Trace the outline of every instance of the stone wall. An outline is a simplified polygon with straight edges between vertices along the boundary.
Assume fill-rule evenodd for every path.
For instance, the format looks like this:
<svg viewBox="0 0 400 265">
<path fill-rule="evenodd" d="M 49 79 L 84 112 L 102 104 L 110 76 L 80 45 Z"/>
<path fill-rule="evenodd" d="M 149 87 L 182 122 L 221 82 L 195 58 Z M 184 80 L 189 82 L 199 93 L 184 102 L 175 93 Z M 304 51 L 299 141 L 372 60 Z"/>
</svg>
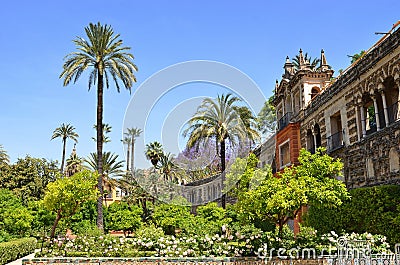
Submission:
<svg viewBox="0 0 400 265">
<path fill-rule="evenodd" d="M 370 131 L 363 135 L 363 126 L 367 127 L 365 115 L 362 121 L 361 109 L 364 109 L 364 116 L 370 103 L 376 99 L 374 110 L 383 116 L 384 109 L 389 107 L 382 106 L 383 97 L 388 102 L 392 102 L 391 98 L 399 99 L 400 81 L 399 75 L 400 63 L 400 28 L 382 42 L 370 49 L 367 54 L 351 67 L 344 72 L 333 84 L 315 98 L 304 111 L 304 118 L 301 122 L 301 141 L 302 147 L 307 148 L 307 130 L 311 129 L 316 123 L 320 126 L 322 145 L 327 147 L 327 138 L 331 135 L 331 116 L 340 112 L 343 142 L 342 146 L 328 153 L 335 158 L 340 158 L 344 164 L 344 180 L 348 188 L 354 188 L 386 184 L 400 184 L 400 175 L 399 171 L 400 165 L 400 119 L 395 120 L 388 125 L 379 118 L 380 126 L 376 132 Z M 400 110 L 400 100 L 397 106 Z"/>
</svg>

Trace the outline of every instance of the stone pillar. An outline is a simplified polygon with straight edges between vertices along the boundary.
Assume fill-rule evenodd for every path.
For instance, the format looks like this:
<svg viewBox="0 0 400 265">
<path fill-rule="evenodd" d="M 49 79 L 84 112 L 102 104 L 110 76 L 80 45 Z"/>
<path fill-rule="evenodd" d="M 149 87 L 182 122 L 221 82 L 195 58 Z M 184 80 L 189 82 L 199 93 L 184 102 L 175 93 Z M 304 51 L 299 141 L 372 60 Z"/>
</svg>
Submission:
<svg viewBox="0 0 400 265">
<path fill-rule="evenodd" d="M 395 118 L 396 120 L 400 119 L 400 78 L 397 78 L 395 81 L 396 84 L 398 89 L 398 94 L 397 109 L 397 116 Z"/>
<path fill-rule="evenodd" d="M 291 107 L 293 115 L 293 116 L 297 114 L 295 114 L 294 101 L 294 97 L 292 93 L 291 94 Z"/>
<path fill-rule="evenodd" d="M 384 111 L 385 124 L 387 128 L 389 125 L 389 118 L 388 114 L 387 105 L 385 94 L 383 89 L 381 90 L 380 91 L 380 92 L 382 99 Z"/>
<path fill-rule="evenodd" d="M 316 152 L 317 148 L 317 136 L 314 130 L 315 129 L 312 130 L 314 145 L 314 152 Z"/>
<path fill-rule="evenodd" d="M 366 135 L 366 126 L 365 121 L 366 123 L 365 116 L 365 110 L 364 106 L 361 105 L 360 109 L 361 119 L 362 135 L 363 139 Z"/>
<path fill-rule="evenodd" d="M 371 95 L 371 96 L 373 100 L 375 114 L 375 118 L 377 127 L 377 131 L 380 131 L 381 127 L 380 129 L 379 113 L 378 110 L 378 106 L 377 102 L 376 95 Z"/>
<path fill-rule="evenodd" d="M 356 116 L 356 126 L 357 138 L 359 142 L 361 139 L 360 130 L 359 125 L 360 127 L 359 115 L 359 111 L 360 105 L 357 104 L 355 108 Z"/>
</svg>

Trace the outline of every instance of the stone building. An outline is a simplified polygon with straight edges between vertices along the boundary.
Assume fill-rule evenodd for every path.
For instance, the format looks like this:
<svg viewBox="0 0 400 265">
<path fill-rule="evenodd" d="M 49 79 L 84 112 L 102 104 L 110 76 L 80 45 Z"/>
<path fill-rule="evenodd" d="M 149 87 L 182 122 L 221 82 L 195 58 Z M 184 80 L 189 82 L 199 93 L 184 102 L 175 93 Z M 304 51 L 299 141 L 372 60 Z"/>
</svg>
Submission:
<svg viewBox="0 0 400 265">
<path fill-rule="evenodd" d="M 278 127 L 276 135 L 276 156 L 275 163 L 278 171 L 287 166 L 296 164 L 300 148 L 305 148 L 313 153 L 318 146 L 325 146 L 330 155 L 341 159 L 344 164 L 344 180 L 348 188 L 353 188 L 385 184 L 400 184 L 399 158 L 400 152 L 400 112 L 399 108 L 400 92 L 400 31 L 398 22 L 393 27 L 391 31 L 385 35 L 362 56 L 336 78 L 332 77 L 334 72 L 328 64 L 323 49 L 321 52 L 319 65 L 313 66 L 303 54 L 301 49 L 297 57 L 298 64 L 293 64 L 287 56 L 281 81 L 276 83 L 274 104 L 276 108 Z"/>
</svg>

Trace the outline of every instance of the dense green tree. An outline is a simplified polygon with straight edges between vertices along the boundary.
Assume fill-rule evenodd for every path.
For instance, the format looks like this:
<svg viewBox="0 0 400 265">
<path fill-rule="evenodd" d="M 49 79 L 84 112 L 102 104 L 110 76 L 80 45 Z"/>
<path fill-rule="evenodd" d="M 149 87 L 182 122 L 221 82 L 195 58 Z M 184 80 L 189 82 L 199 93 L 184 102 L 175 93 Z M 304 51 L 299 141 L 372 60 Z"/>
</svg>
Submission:
<svg viewBox="0 0 400 265">
<path fill-rule="evenodd" d="M 120 231 L 122 230 L 126 236 L 126 232 L 131 233 L 141 227 L 142 223 L 142 216 L 143 212 L 142 209 L 135 205 L 129 205 L 125 202 L 114 202 L 108 207 L 107 214 L 107 227 L 109 230 Z"/>
<path fill-rule="evenodd" d="M 234 109 L 240 101 L 240 99 L 230 94 L 218 96 L 216 99 L 209 98 L 205 98 L 202 103 L 198 108 L 195 114 L 188 122 L 188 127 L 184 130 L 183 135 L 184 137 L 188 137 L 187 147 L 190 148 L 197 145 L 208 143 L 210 139 L 216 140 L 217 145 L 216 145 L 220 158 L 220 163 L 222 174 L 222 183 L 224 183 L 225 177 L 226 151 L 226 147 L 227 141 L 233 146 L 245 143 L 250 134 L 252 140 L 258 137 L 255 131 L 248 130 L 241 119 L 239 115 Z M 226 196 L 224 193 L 221 198 L 223 209 L 226 205 Z"/>
<path fill-rule="evenodd" d="M 274 99 L 274 95 L 272 95 L 264 104 L 256 119 L 258 129 L 264 134 L 272 134 L 275 132 L 277 123 L 276 117 L 275 108 L 273 104 Z"/>
<path fill-rule="evenodd" d="M 225 188 L 225 192 L 229 192 L 229 196 L 240 199 L 239 197 L 244 195 L 248 191 L 251 189 L 255 189 L 263 181 L 270 172 L 269 168 L 261 169 L 257 168 L 258 160 L 256 156 L 251 152 L 248 157 L 242 158 L 237 158 L 231 167 L 229 172 L 226 177 Z"/>
<path fill-rule="evenodd" d="M 138 138 L 141 134 L 143 131 L 139 128 L 127 128 L 127 132 L 124 133 L 125 136 L 129 138 L 130 138 L 131 142 L 130 145 L 131 149 L 131 153 L 130 168 L 133 173 L 135 168 L 134 165 L 134 159 L 135 155 L 134 154 L 135 148 L 135 144 L 136 138 Z M 129 163 L 129 159 L 127 157 L 127 164 Z M 129 149 L 129 146 L 128 147 Z"/>
<path fill-rule="evenodd" d="M 146 148 L 145 153 L 147 159 L 150 160 L 153 166 L 156 166 L 161 157 L 164 153 L 161 143 L 155 141 L 148 144 L 146 144 Z"/>
<path fill-rule="evenodd" d="M 55 129 L 51 138 L 51 140 L 58 138 L 61 138 L 62 140 L 63 147 L 62 152 L 62 156 L 61 167 L 60 169 L 62 173 L 64 169 L 65 156 L 66 148 L 66 142 L 68 138 L 76 142 L 77 144 L 79 135 L 75 132 L 75 127 L 74 127 L 70 124 L 66 124 L 62 123 L 60 126 Z"/>
<path fill-rule="evenodd" d="M 0 165 L 7 164 L 9 164 L 10 160 L 9 161 L 9 157 L 6 151 L 3 147 L 4 146 L 0 145 Z"/>
<path fill-rule="evenodd" d="M 89 77 L 89 91 L 92 85 L 97 85 L 97 117 L 96 121 L 97 127 L 97 170 L 99 174 L 98 181 L 98 189 L 100 193 L 97 204 L 98 211 L 97 224 L 100 230 L 103 230 L 103 206 L 102 202 L 103 188 L 103 157 L 103 97 L 104 81 L 107 88 L 109 87 L 109 78 L 112 78 L 119 93 L 120 87 L 118 80 L 122 81 L 124 87 L 130 91 L 133 84 L 136 80 L 134 73 L 137 69 L 136 65 L 131 61 L 135 58 L 132 54 L 127 52 L 131 47 L 123 47 L 123 41 L 119 39 L 120 35 L 115 33 L 110 25 L 102 25 L 99 21 L 96 25 L 91 23 L 84 29 L 89 40 L 79 37 L 73 41 L 78 51 L 68 54 L 65 59 L 62 72 L 60 76 L 64 81 L 64 86 L 68 85 L 71 81 L 76 82 L 84 71 L 91 67 Z"/>
<path fill-rule="evenodd" d="M 179 230 L 185 230 L 182 232 L 186 232 L 185 228 L 189 227 L 193 224 L 194 220 L 194 216 L 190 212 L 190 207 L 186 206 L 178 205 L 171 203 L 167 204 L 163 203 L 158 205 L 154 208 L 153 219 L 156 225 L 162 228 L 165 233 L 169 235 L 173 235 Z"/>
<path fill-rule="evenodd" d="M 27 156 L 24 158 L 19 158 L 16 163 L 0 169 L 0 188 L 5 188 L 10 190 L 27 206 L 29 201 L 42 199 L 44 195 L 44 191 L 47 184 L 55 180 L 60 174 L 57 163 L 53 161 L 48 161 L 45 159 L 34 158 Z"/>
<path fill-rule="evenodd" d="M 67 218 L 72 216 L 77 212 L 78 212 L 81 206 L 84 202 L 97 199 L 99 191 L 94 188 L 96 184 L 97 174 L 96 174 L 86 170 L 77 173 L 70 177 L 66 178 L 60 178 L 55 181 L 48 184 L 46 189 L 46 193 L 43 202 L 45 208 L 57 214 L 51 231 L 51 237 L 53 238 L 59 221 L 63 218 Z"/>
<path fill-rule="evenodd" d="M 339 160 L 335 160 L 324 153 L 326 151 L 320 147 L 314 155 L 303 149 L 300 151 L 299 162 L 299 166 L 288 167 L 276 177 L 268 172 L 265 180 L 256 188 L 244 193 L 238 201 L 240 212 L 250 218 L 256 217 L 262 220 L 270 220 L 277 224 L 279 228 L 279 233 L 282 237 L 282 230 L 287 221 L 295 218 L 302 207 L 314 203 L 323 203 L 332 207 L 336 207 L 342 204 L 343 201 L 349 198 L 347 190 L 343 182 L 339 181 L 335 177 L 340 175 L 343 165 Z"/>
<path fill-rule="evenodd" d="M 346 201 L 337 208 L 332 208 L 322 203 L 315 203 L 310 206 L 304 219 L 306 225 L 315 228 L 321 234 L 328 233 L 332 231 L 351 233 L 365 233 L 380 234 L 386 236 L 389 242 L 392 246 L 400 241 L 400 185 L 382 185 L 380 186 L 368 187 L 353 189 L 349 191 L 351 199 Z"/>
<path fill-rule="evenodd" d="M 31 228 L 31 224 L 33 217 L 30 212 L 26 207 L 22 205 L 21 200 L 15 196 L 12 192 L 6 189 L 0 189 L 0 229 L 3 233 L 5 232 L 14 237 L 21 237 L 28 234 Z"/>
<path fill-rule="evenodd" d="M 200 206 L 196 209 L 195 224 L 193 227 L 192 233 L 200 236 L 204 234 L 212 235 L 224 233 L 222 232 L 223 226 L 227 227 L 232 220 L 226 216 L 226 210 L 218 206 L 216 202 L 211 202 L 207 204 Z"/>
<path fill-rule="evenodd" d="M 144 182 L 147 178 L 143 169 L 135 169 L 134 174 L 128 173 L 124 174 L 121 179 L 118 180 L 120 186 L 124 191 L 126 195 L 121 199 L 126 202 L 130 205 L 136 204 L 142 207 L 143 211 L 143 215 L 142 217 L 143 221 L 147 221 L 150 216 L 150 210 L 147 204 L 154 199 L 145 188 Z"/>
</svg>

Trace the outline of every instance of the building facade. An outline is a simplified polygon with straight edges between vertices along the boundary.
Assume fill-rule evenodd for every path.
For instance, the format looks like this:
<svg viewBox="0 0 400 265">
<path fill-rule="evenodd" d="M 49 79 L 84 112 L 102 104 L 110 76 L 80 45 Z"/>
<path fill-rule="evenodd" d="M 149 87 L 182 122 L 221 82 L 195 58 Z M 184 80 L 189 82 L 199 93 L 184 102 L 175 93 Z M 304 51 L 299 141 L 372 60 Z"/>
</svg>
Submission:
<svg viewBox="0 0 400 265">
<path fill-rule="evenodd" d="M 274 103 L 278 122 L 275 149 L 275 164 L 278 171 L 287 166 L 298 164 L 299 149 L 304 148 L 313 153 L 320 146 L 326 147 L 329 154 L 334 157 L 341 159 L 344 164 L 343 180 L 349 189 L 360 187 L 387 184 L 400 184 L 400 166 L 399 162 L 400 150 L 400 45 L 399 21 L 390 32 L 386 34 L 359 59 L 337 77 L 333 77 L 334 72 L 328 64 L 323 49 L 321 52 L 319 65 L 312 65 L 300 49 L 296 64 L 290 61 L 287 56 L 281 81 L 276 83 Z"/>
</svg>

